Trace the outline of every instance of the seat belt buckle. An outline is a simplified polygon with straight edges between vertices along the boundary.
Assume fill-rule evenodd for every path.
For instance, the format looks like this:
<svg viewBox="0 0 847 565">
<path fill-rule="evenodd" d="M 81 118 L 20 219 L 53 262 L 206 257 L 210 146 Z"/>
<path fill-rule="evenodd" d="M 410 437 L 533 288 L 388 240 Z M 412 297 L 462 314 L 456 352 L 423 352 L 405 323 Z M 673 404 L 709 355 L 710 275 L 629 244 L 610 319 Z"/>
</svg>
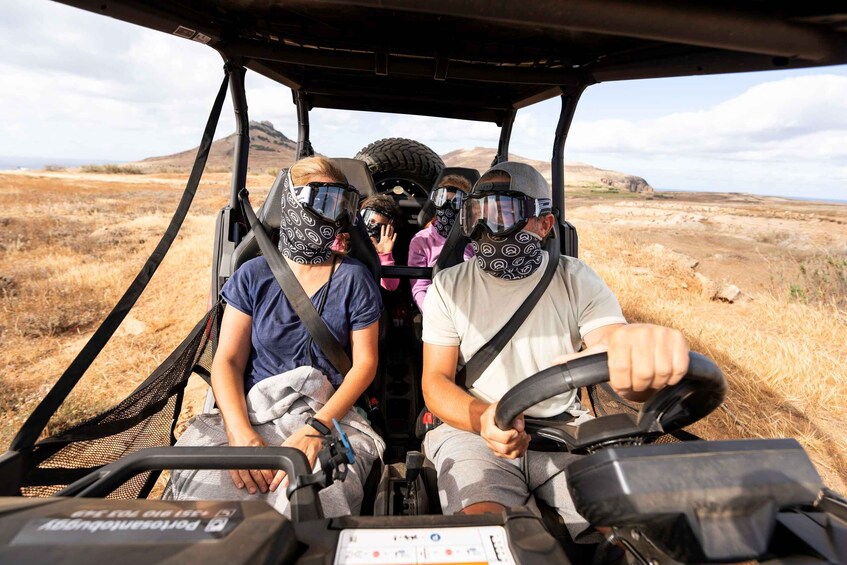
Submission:
<svg viewBox="0 0 847 565">
<path fill-rule="evenodd" d="M 440 419 L 431 412 L 425 408 L 424 408 L 418 416 L 415 426 L 415 434 L 418 439 L 423 439 L 426 433 L 434 429 L 443 423 Z"/>
</svg>

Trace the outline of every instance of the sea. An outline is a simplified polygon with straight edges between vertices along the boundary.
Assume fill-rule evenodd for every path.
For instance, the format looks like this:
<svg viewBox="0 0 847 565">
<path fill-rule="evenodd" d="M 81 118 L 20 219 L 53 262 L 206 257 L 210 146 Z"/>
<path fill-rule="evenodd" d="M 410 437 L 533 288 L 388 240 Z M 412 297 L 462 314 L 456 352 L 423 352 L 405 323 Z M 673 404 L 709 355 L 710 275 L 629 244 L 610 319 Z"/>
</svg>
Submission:
<svg viewBox="0 0 847 565">
<path fill-rule="evenodd" d="M 48 166 L 71 167 L 78 167 L 84 165 L 96 165 L 120 163 L 121 161 L 98 159 L 53 158 L 35 157 L 14 157 L 0 156 L 0 170 L 37 170 L 42 169 Z"/>
<path fill-rule="evenodd" d="M 749 194 L 755 196 L 767 196 L 792 200 L 808 202 L 826 203 L 843 204 L 847 204 L 847 199 L 829 198 L 821 198 L 798 196 L 791 196 L 782 194 L 778 195 L 755 193 L 737 193 L 740 194 Z M 662 193 L 674 193 L 679 192 L 683 193 L 688 192 L 706 192 L 704 191 L 691 191 L 680 189 L 670 189 L 656 188 L 656 191 Z M 728 192 L 731 194 L 736 194 L 733 192 Z"/>
</svg>

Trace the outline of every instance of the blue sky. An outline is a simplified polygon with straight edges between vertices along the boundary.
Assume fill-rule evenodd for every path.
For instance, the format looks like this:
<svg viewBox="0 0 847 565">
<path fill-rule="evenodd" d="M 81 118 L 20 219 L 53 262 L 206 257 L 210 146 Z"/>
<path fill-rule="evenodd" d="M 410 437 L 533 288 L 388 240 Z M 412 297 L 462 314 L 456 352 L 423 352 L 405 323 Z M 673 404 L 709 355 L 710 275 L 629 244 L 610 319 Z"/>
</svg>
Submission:
<svg viewBox="0 0 847 565">
<path fill-rule="evenodd" d="M 589 87 L 580 102 L 566 149 L 566 159 L 642 176 L 658 189 L 730 191 L 809 197 L 847 199 L 847 66 L 812 69 L 601 84 Z M 12 156 L 127 161 L 184 150 L 197 144 L 222 72 L 219 54 L 204 46 L 43 0 L 4 0 L 0 32 L 0 77 L 0 157 Z M 458 148 L 496 147 L 498 131 L 495 125 L 407 116 L 316 110 L 312 112 L 312 140 L 317 150 L 332 156 L 350 156 L 377 138 L 394 136 L 416 138 L 442 154 Z M 560 102 L 553 100 L 519 112 L 511 146 L 513 153 L 536 159 L 548 160 Z M 289 90 L 252 73 L 247 80 L 250 119 L 268 120 L 289 137 L 296 137 L 295 113 Z M 218 138 L 232 131 L 235 123 L 227 106 L 218 131 Z"/>
</svg>

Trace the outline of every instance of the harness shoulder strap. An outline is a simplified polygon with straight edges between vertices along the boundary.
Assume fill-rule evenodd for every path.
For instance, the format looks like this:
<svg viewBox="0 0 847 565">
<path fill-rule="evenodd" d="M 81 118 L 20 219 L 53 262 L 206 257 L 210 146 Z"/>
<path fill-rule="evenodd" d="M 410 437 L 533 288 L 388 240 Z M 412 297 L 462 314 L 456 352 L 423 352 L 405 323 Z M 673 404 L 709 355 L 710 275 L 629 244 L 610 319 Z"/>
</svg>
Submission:
<svg viewBox="0 0 847 565">
<path fill-rule="evenodd" d="M 307 329 L 312 338 L 336 370 L 343 376 L 351 370 L 352 363 L 348 355 L 322 319 L 289 266 L 269 237 L 264 226 L 258 220 L 249 202 L 247 189 L 242 189 L 238 196 L 244 214 L 254 233 L 258 244 L 285 296 Z"/>
<path fill-rule="evenodd" d="M 558 268 L 560 255 L 558 237 L 550 237 L 545 247 L 548 253 L 548 262 L 542 277 L 529 295 L 501 330 L 476 352 L 457 373 L 455 381 L 457 385 L 469 390 L 518 330 L 546 291 Z M 559 231 L 554 227 L 557 236 Z"/>
</svg>

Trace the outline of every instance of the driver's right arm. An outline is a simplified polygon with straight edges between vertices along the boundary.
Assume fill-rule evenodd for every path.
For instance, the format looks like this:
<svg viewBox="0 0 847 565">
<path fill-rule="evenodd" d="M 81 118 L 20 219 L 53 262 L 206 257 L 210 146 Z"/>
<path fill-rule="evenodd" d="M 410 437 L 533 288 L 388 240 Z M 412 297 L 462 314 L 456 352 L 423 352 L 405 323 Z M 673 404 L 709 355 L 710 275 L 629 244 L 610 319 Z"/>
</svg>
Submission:
<svg viewBox="0 0 847 565">
<path fill-rule="evenodd" d="M 494 414 L 497 404 L 489 404 L 472 396 L 454 382 L 459 354 L 459 346 L 440 346 L 424 342 L 422 388 L 426 406 L 433 414 L 452 427 L 479 434 L 485 441 L 488 446 L 497 456 L 512 459 L 522 456 L 528 447 L 529 439 L 525 431 L 522 417 L 517 418 L 512 429 L 500 430 L 494 422 Z"/>
<path fill-rule="evenodd" d="M 455 383 L 455 376 L 459 355 L 459 346 L 443 346 L 424 343 L 423 350 L 423 365 L 422 386 L 425 403 L 428 409 L 441 420 L 456 428 L 477 433 L 480 433 L 480 419 L 488 404 L 470 395 Z"/>
<path fill-rule="evenodd" d="M 216 403 L 223 418 L 230 446 L 246 446 L 259 447 L 267 445 L 249 422 L 244 386 L 244 376 L 251 349 L 252 317 L 228 305 L 223 314 L 218 345 L 211 368 L 211 381 Z M 239 488 L 246 487 L 251 494 L 260 491 L 265 492 L 273 477 L 273 472 L 253 470 L 232 470 L 230 474 L 235 485 Z"/>
</svg>

